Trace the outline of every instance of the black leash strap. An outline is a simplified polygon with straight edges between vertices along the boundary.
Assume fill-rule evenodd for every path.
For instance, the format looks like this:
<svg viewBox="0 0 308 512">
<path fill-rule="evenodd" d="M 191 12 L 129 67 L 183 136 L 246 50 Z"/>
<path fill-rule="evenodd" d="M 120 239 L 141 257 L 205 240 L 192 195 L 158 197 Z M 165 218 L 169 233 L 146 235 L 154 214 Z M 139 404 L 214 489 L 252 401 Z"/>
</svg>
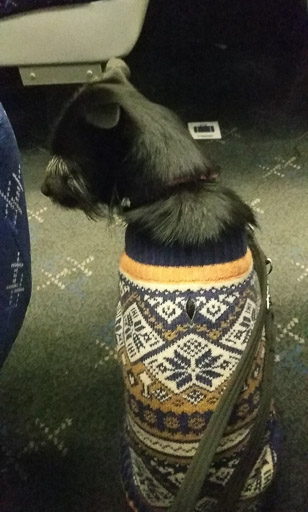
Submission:
<svg viewBox="0 0 308 512">
<path fill-rule="evenodd" d="M 245 484 L 259 457 L 262 444 L 270 411 L 272 399 L 272 392 L 274 360 L 275 354 L 274 350 L 275 340 L 274 316 L 271 308 L 269 290 L 267 286 L 267 306 L 265 316 L 265 341 L 266 343 L 265 350 L 262 385 L 260 401 L 257 416 L 253 425 L 245 451 L 219 499 L 214 512 L 233 512 L 235 506 L 239 499 Z M 260 249 L 252 238 L 250 247 L 254 256 L 255 268 L 259 277 L 259 271 L 257 267 L 261 261 L 257 255 Z"/>
<path fill-rule="evenodd" d="M 216 409 L 211 418 L 204 434 L 200 442 L 195 455 L 172 505 L 168 512 L 193 512 L 209 470 L 235 404 L 251 369 L 262 334 L 263 327 L 266 327 L 268 334 L 272 323 L 269 299 L 266 259 L 254 238 L 250 233 L 250 247 L 253 255 L 254 265 L 259 281 L 261 297 L 261 304 L 255 324 L 243 354 L 229 383 L 218 404 Z M 223 503 L 219 502 L 219 507 L 214 512 L 229 512 L 238 498 L 249 472 L 241 461 L 232 476 L 233 480 L 232 486 L 228 483 L 224 494 Z M 256 446 L 259 442 L 259 437 L 263 435 L 264 427 L 269 408 L 270 393 L 265 382 L 265 394 L 263 392 L 259 412 L 262 408 L 263 414 L 259 413 L 248 444 L 249 448 L 252 440 Z M 244 458 L 249 459 L 249 464 L 253 467 L 259 453 L 255 447 L 256 457 L 252 457 L 246 449 Z M 267 355 L 264 372 L 269 374 L 268 368 L 272 365 L 271 360 Z M 269 352 L 268 346 L 265 352 Z M 228 509 L 224 506 L 228 503 Z M 233 486 L 236 491 L 233 493 Z M 259 426 L 257 430 L 256 422 Z"/>
</svg>

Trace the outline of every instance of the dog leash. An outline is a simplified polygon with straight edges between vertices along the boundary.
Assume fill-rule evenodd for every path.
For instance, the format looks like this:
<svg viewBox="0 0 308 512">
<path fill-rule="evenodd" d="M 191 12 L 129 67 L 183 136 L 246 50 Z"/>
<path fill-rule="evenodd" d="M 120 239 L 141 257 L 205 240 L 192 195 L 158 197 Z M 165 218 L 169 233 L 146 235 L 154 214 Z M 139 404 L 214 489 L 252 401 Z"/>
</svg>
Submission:
<svg viewBox="0 0 308 512">
<path fill-rule="evenodd" d="M 202 488 L 231 414 L 251 368 L 262 333 L 263 327 L 265 327 L 265 335 L 266 347 L 264 365 L 264 382 L 257 416 L 243 457 L 234 471 L 216 507 L 214 512 L 231 512 L 233 505 L 237 502 L 245 482 L 258 457 L 260 440 L 263 437 L 271 403 L 271 378 L 274 353 L 273 349 L 274 339 L 273 316 L 271 306 L 267 273 L 267 264 L 271 262 L 265 256 L 255 239 L 252 227 L 248 233 L 249 239 L 249 246 L 252 252 L 255 270 L 259 280 L 261 299 L 260 307 L 255 324 L 243 354 L 232 377 L 213 414 L 198 447 L 195 455 L 172 505 L 167 512 L 193 512 Z"/>
<path fill-rule="evenodd" d="M 273 374 L 275 351 L 275 336 L 274 315 L 272 310 L 268 284 L 267 285 L 267 291 L 265 321 L 265 351 L 263 373 L 263 378 L 261 388 L 261 397 L 257 414 L 245 451 L 219 499 L 214 512 L 233 512 L 235 505 L 238 501 L 247 479 L 254 467 L 260 454 L 261 442 L 264 436 L 271 406 L 272 398 Z M 256 244 L 255 240 L 252 238 L 250 242 L 250 247 L 254 256 L 255 268 L 260 262 L 257 255 L 260 253 L 260 249 Z M 272 270 L 271 260 L 266 260 L 271 266 L 268 273 Z"/>
</svg>

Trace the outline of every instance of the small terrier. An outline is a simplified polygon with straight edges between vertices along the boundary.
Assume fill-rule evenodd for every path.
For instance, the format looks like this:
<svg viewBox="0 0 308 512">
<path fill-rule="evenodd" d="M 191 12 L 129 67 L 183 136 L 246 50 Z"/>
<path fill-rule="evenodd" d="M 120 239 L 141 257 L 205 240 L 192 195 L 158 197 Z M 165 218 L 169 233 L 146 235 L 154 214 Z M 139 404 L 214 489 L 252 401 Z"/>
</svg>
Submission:
<svg viewBox="0 0 308 512">
<path fill-rule="evenodd" d="M 126 224 L 125 250 L 120 261 L 120 298 L 116 319 L 117 348 L 126 387 L 126 418 L 122 444 L 122 481 L 131 510 L 141 512 L 164 512 L 171 506 L 209 421 L 242 355 L 256 320 L 259 300 L 252 255 L 247 242 L 246 227 L 256 224 L 252 211 L 234 192 L 222 186 L 218 179 L 218 169 L 207 160 L 176 115 L 163 106 L 150 102 L 130 84 L 127 65 L 119 59 L 112 59 L 107 65 L 103 79 L 81 88 L 65 107 L 54 132 L 51 149 L 53 156 L 47 167 L 42 192 L 64 207 L 82 209 L 90 219 L 97 219 L 111 212 L 121 216 Z M 247 443 L 259 404 L 264 362 L 264 340 L 261 340 L 248 378 L 240 394 L 195 507 L 198 512 L 215 512 L 217 503 Z M 237 510 L 247 510 L 263 493 L 273 478 L 276 465 L 276 452 L 274 444 L 275 413 L 271 410 L 258 460 L 242 491 Z"/>
</svg>

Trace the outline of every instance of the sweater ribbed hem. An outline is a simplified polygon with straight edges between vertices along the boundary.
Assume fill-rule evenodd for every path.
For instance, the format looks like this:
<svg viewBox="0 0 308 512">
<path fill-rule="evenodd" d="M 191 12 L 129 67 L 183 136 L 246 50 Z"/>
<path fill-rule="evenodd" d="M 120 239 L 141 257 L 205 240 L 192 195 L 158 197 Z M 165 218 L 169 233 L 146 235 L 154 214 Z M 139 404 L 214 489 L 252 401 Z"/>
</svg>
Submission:
<svg viewBox="0 0 308 512">
<path fill-rule="evenodd" d="M 183 246 L 179 244 L 164 245 L 152 240 L 146 233 L 137 232 L 133 227 L 129 226 L 126 231 L 125 242 L 125 252 L 128 257 L 137 262 L 145 264 L 166 267 L 187 267 L 212 265 L 226 263 L 241 259 L 247 253 L 247 236 L 244 230 L 233 231 L 223 236 L 217 241 L 208 241 L 201 245 L 187 246 Z"/>
</svg>

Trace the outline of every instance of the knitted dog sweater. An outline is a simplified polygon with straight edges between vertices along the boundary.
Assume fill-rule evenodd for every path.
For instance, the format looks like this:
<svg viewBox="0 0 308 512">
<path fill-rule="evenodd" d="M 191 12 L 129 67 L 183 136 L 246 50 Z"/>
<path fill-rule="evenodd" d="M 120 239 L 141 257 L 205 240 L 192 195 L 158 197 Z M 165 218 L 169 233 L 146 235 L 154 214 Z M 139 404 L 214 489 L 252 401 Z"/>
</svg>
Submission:
<svg viewBox="0 0 308 512">
<path fill-rule="evenodd" d="M 140 512 L 166 511 L 171 505 L 213 412 L 241 357 L 253 328 L 258 310 L 258 288 L 251 255 L 244 232 L 234 231 L 217 242 L 209 242 L 197 247 L 161 246 L 128 226 L 125 249 L 120 264 L 120 298 L 116 321 L 117 351 L 123 370 L 126 393 L 126 418 L 122 446 L 122 480 L 131 509 Z M 248 439 L 258 408 L 263 371 L 264 341 L 261 340 L 248 378 L 238 400 L 216 454 L 195 510 L 199 512 L 210 512 L 240 459 Z M 247 479 L 241 500 L 253 498 L 262 493 L 272 480 L 276 464 L 276 452 L 274 444 L 274 431 L 275 421 L 273 411 L 269 417 L 267 431 L 257 464 Z"/>
</svg>

